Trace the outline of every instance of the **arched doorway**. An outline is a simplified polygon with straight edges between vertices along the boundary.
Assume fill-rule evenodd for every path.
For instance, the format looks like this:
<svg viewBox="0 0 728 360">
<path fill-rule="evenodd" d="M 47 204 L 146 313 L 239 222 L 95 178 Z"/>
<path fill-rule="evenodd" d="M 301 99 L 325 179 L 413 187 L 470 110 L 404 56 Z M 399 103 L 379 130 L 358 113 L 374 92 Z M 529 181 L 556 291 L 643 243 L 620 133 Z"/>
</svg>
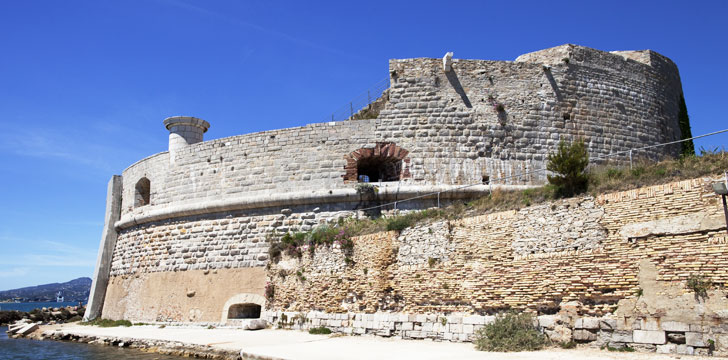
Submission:
<svg viewBox="0 0 728 360">
<path fill-rule="evenodd" d="M 265 308 L 266 302 L 265 298 L 262 296 L 254 294 L 237 294 L 229 299 L 224 305 L 222 314 L 221 323 L 225 324 L 232 320 L 232 321 L 244 319 L 257 319 L 261 317 L 261 311 Z"/>
<path fill-rule="evenodd" d="M 346 161 L 345 170 L 343 177 L 345 182 L 380 182 L 398 181 L 410 177 L 408 151 L 398 146 L 394 143 L 377 143 L 373 148 L 361 148 L 350 153 L 344 156 Z"/>
</svg>

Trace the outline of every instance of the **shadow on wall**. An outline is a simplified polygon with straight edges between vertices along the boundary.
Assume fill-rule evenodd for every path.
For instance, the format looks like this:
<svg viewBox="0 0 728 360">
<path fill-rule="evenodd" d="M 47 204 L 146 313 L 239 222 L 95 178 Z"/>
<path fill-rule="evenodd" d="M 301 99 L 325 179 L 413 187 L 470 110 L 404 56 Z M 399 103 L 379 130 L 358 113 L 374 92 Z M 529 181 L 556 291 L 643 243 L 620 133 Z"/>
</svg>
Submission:
<svg viewBox="0 0 728 360">
<path fill-rule="evenodd" d="M 557 101 L 562 101 L 563 97 L 558 86 L 558 85 L 553 76 L 550 69 L 544 69 L 544 72 L 554 92 L 557 99 Z"/>
<path fill-rule="evenodd" d="M 453 87 L 455 91 L 459 94 L 463 102 L 467 108 L 472 108 L 472 105 L 459 80 L 453 68 L 451 71 L 446 72 L 446 76 L 449 82 Z"/>
</svg>

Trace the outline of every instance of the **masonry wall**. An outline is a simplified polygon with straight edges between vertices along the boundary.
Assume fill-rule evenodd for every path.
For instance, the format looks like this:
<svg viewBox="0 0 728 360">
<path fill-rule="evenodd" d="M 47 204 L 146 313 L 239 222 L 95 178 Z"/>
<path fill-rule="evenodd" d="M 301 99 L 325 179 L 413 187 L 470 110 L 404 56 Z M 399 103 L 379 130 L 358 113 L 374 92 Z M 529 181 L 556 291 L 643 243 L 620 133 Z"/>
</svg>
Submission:
<svg viewBox="0 0 728 360">
<path fill-rule="evenodd" d="M 479 216 L 455 221 L 439 221 L 398 232 L 368 235 L 355 239 L 353 263 L 346 264 L 343 253 L 337 248 L 318 248 L 313 257 L 306 254 L 300 259 L 285 258 L 267 271 L 275 293 L 267 319 L 284 326 L 331 326 L 345 333 L 370 333 L 411 338 L 470 340 L 480 325 L 492 320 L 491 314 L 510 309 L 555 316 L 546 330 L 553 331 L 556 321 L 569 332 L 566 340 L 595 341 L 601 336 L 601 346 L 613 342 L 621 347 L 628 343 L 654 351 L 658 347 L 675 352 L 683 344 L 686 331 L 704 343 L 693 348 L 707 348 L 708 338 L 715 339 L 726 331 L 726 294 L 719 288 L 728 281 L 728 240 L 719 199 L 710 188 L 711 179 L 697 179 L 610 194 L 564 200 L 517 210 Z M 716 285 L 708 299 L 699 299 L 685 286 L 690 275 L 703 275 Z M 595 329 L 575 323 L 581 317 L 607 319 L 612 325 L 604 334 L 599 333 L 599 319 Z M 676 332 L 683 337 L 683 343 L 670 343 L 665 336 Z M 297 323 L 290 319 L 300 313 L 310 321 Z M 453 322 L 453 327 L 438 324 L 443 317 Z M 728 337 L 722 338 L 721 351 L 728 349 Z M 648 341 L 640 336 L 655 336 Z"/>
<path fill-rule="evenodd" d="M 167 153 L 143 160 L 124 171 L 124 195 L 122 207 L 124 214 L 133 212 L 134 184 L 145 174 L 152 183 L 151 202 L 152 207 L 186 203 L 203 202 L 207 200 L 245 195 L 268 194 L 272 192 L 306 191 L 333 188 L 343 185 L 344 156 L 357 149 L 373 142 L 374 120 L 316 124 L 302 127 L 270 131 L 213 140 L 195 144 L 178 150 L 175 164 L 170 167 Z"/>
<path fill-rule="evenodd" d="M 667 59 L 652 52 L 622 52 L 614 54 L 568 45 L 521 56 L 516 62 L 456 60 L 450 73 L 443 73 L 441 59 L 391 60 L 389 97 L 378 119 L 316 124 L 206 141 L 177 149 L 173 165 L 166 151 L 139 161 L 123 171 L 121 214 L 103 315 L 134 320 L 165 318 L 171 321 L 217 321 L 226 296 L 262 295 L 262 277 L 223 296 L 206 297 L 232 272 L 256 274 L 267 265 L 271 234 L 310 229 L 313 225 L 353 214 L 366 203 L 355 190 L 350 167 L 359 154 L 402 157 L 402 178 L 378 194 L 395 199 L 457 185 L 491 181 L 510 185 L 542 183 L 545 177 L 527 173 L 544 167 L 545 158 L 561 139 L 585 138 L 592 156 L 678 139 L 677 106 L 681 87 L 676 67 Z M 357 266 L 349 267 L 336 251 L 318 253 L 306 269 L 314 273 L 306 289 L 297 289 L 296 276 L 279 277 L 300 265 L 280 263 L 269 276 L 281 289 L 273 309 L 288 310 L 317 309 L 328 312 L 460 312 L 482 314 L 509 307 L 555 311 L 562 302 L 587 300 L 583 314 L 605 314 L 635 290 L 635 262 L 645 251 L 666 256 L 683 240 L 701 243 L 699 253 L 713 250 L 700 242 L 715 236 L 706 231 L 698 237 L 659 238 L 671 246 L 642 249 L 652 242 L 623 242 L 614 236 L 619 227 L 637 220 L 626 215 L 643 216 L 644 208 L 632 213 L 603 198 L 574 200 L 549 207 L 532 208 L 454 222 L 442 222 L 396 234 L 376 234 L 359 240 Z M 654 213 L 657 218 L 708 208 L 701 202 L 690 208 L 665 189 L 663 197 L 645 206 L 649 209 L 674 201 L 675 206 Z M 208 271 L 194 300 L 180 293 L 190 271 Z M 162 301 L 183 310 L 162 316 L 157 308 L 144 305 L 130 310 L 119 307 L 122 299 L 128 304 Z M 144 177 L 150 181 L 150 204 L 137 205 L 136 184 Z M 491 189 L 487 184 L 444 195 L 472 199 Z M 660 278 L 683 279 L 680 262 L 658 271 Z M 145 283 L 162 279 L 170 285 L 171 297 L 165 298 Z M 436 197 L 403 204 L 399 208 L 420 209 L 436 205 Z M 676 154 L 678 146 L 637 154 L 653 158 Z M 208 305 L 191 315 L 189 305 L 199 301 Z M 695 195 L 698 184 L 675 192 Z M 505 176 L 516 176 L 506 181 L 494 181 Z M 592 264 L 602 264 L 594 274 Z M 544 273 L 558 276 L 543 279 Z M 502 103 L 504 112 L 494 108 Z"/>
<path fill-rule="evenodd" d="M 554 150 L 560 139 L 585 139 L 593 159 L 611 153 L 680 139 L 677 117 L 681 86 L 677 68 L 669 59 L 650 51 L 619 52 L 614 54 L 572 45 L 558 47 L 520 56 L 515 62 L 454 59 L 453 71 L 443 72 L 441 59 L 407 59 L 390 61 L 391 86 L 386 104 L 377 119 L 325 123 L 237 136 L 198 143 L 177 150 L 175 162 L 171 166 L 167 152 L 140 161 L 124 171 L 122 219 L 160 209 L 199 204 L 224 199 L 343 189 L 353 190 L 354 184 L 348 180 L 347 155 L 362 148 L 372 149 L 383 143 L 393 143 L 405 157 L 399 187 L 474 184 L 485 182 L 508 184 L 538 184 L 545 180 L 544 172 L 530 173 L 544 168 L 547 155 Z M 151 181 L 151 204 L 140 208 L 134 208 L 135 185 L 144 176 Z M 679 153 L 679 145 L 634 153 L 635 157 L 657 158 Z M 497 104 L 503 105 L 504 111 L 495 110 Z"/>
<path fill-rule="evenodd" d="M 543 169 L 547 154 L 555 148 L 561 138 L 567 140 L 584 139 L 593 158 L 607 154 L 680 139 L 677 117 L 681 86 L 677 68 L 671 61 L 651 51 L 614 54 L 572 45 L 558 47 L 520 56 L 515 62 L 453 59 L 453 71 L 444 73 L 441 59 L 407 59 L 390 61 L 391 82 L 390 101 L 380 115 L 381 124 L 377 128 L 377 136 L 386 141 L 396 141 L 414 154 L 411 171 L 415 180 L 438 182 L 446 179 L 463 183 L 475 183 L 487 175 L 491 178 L 516 176 L 510 183 L 544 180 L 545 174 L 517 176 L 534 169 Z M 633 156 L 655 158 L 677 154 L 679 145 L 637 153 Z M 450 161 L 450 167 L 437 166 L 445 157 Z M 499 103 L 505 108 L 502 112 L 495 108 Z"/>
</svg>

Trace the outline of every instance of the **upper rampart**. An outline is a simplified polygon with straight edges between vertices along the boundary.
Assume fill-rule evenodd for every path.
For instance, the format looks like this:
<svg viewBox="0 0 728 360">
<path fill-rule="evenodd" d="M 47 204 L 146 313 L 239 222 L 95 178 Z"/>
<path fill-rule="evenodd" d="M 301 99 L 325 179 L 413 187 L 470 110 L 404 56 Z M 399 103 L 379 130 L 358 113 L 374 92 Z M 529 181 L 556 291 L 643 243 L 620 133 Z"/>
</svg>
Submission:
<svg viewBox="0 0 728 360">
<path fill-rule="evenodd" d="M 649 50 L 610 53 L 573 45 L 562 46 L 523 55 L 513 61 L 453 60 L 452 71 L 444 71 L 441 59 L 418 58 L 389 61 L 391 85 L 384 108 L 376 119 L 325 123 L 237 136 L 183 145 L 178 139 L 171 159 L 169 153 L 161 153 L 134 164 L 123 172 L 122 227 L 175 216 L 194 215 L 243 207 L 256 208 L 285 204 L 347 203 L 360 201 L 353 185 L 363 173 L 391 185 L 382 193 L 392 198 L 460 185 L 482 183 L 482 187 L 470 190 L 486 191 L 489 184 L 537 184 L 545 181 L 545 173 L 532 171 L 544 168 L 547 155 L 562 140 L 584 139 L 593 158 L 616 152 L 681 139 L 677 117 L 681 86 L 677 68 L 669 59 Z M 677 154 L 678 145 L 635 154 L 652 158 Z M 145 202 L 138 194 L 144 187 L 149 193 Z M 201 132 L 193 139 L 202 141 Z"/>
</svg>

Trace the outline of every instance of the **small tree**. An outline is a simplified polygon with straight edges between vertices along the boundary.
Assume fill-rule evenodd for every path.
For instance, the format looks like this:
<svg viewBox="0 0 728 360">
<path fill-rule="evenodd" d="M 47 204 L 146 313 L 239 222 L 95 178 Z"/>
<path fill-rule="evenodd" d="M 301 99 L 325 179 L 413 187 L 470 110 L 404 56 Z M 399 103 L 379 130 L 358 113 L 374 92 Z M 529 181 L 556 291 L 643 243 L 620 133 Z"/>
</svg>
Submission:
<svg viewBox="0 0 728 360">
<path fill-rule="evenodd" d="M 581 140 L 568 144 L 563 140 L 561 140 L 556 153 L 549 154 L 548 159 L 547 169 L 555 174 L 547 176 L 549 183 L 553 185 L 555 189 L 555 195 L 558 197 L 569 197 L 586 191 L 588 183 L 588 174 L 584 173 L 589 162 L 589 157 L 584 142 Z"/>
</svg>

